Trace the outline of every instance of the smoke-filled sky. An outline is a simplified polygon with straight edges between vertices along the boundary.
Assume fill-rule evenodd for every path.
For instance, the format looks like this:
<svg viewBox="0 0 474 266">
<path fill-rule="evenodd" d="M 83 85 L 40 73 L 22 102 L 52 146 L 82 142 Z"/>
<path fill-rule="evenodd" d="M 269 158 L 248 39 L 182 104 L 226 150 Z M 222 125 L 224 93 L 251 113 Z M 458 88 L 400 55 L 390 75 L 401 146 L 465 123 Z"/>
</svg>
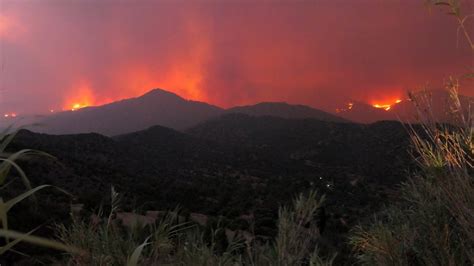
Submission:
<svg viewBox="0 0 474 266">
<path fill-rule="evenodd" d="M 305 104 L 329 110 L 350 99 L 374 103 L 383 103 L 403 96 L 407 90 L 429 84 L 434 88 L 439 88 L 447 76 L 461 74 L 474 65 L 473 56 L 462 37 L 457 45 L 455 20 L 437 8 L 430 12 L 424 5 L 424 0 L 217 0 L 0 0 L 0 34 L 1 48 L 0 93 L 0 112 L 41 113 L 70 107 L 75 104 L 97 105 L 120 99 L 137 96 L 155 87 L 166 89 L 189 99 L 204 101 L 224 107 L 267 101 L 282 101 Z M 465 0 L 463 12 L 474 13 L 474 0 Z M 463 87 L 462 93 L 474 96 L 472 83 Z M 474 19 L 465 23 L 473 31 Z"/>
</svg>

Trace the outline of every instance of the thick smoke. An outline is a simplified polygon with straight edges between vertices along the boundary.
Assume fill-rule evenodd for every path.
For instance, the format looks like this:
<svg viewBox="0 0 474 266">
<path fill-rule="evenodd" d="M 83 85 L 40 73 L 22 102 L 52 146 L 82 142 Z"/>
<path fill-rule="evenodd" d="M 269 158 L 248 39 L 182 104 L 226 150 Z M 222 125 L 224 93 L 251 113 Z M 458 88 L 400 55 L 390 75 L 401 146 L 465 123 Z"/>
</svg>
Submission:
<svg viewBox="0 0 474 266">
<path fill-rule="evenodd" d="M 31 113 L 68 108 L 75 103 L 88 104 L 101 104 L 124 98 L 137 96 L 155 87 L 167 89 L 187 98 L 209 102 L 223 107 L 266 101 L 283 101 L 306 104 L 329 110 L 349 99 L 371 102 L 391 100 L 402 97 L 407 89 L 429 84 L 433 87 L 441 86 L 443 79 L 453 74 L 462 73 L 474 61 L 461 38 L 457 48 L 455 20 L 439 11 L 429 12 L 423 5 L 423 1 L 404 0 L 392 1 L 340 1 L 329 0 L 309 1 L 172 1 L 76 0 L 0 0 L 0 32 L 2 69 L 0 73 L 0 112 L 13 112 Z M 474 95 L 471 83 L 462 92 L 469 95 Z M 474 11 L 468 5 L 465 12 Z"/>
</svg>

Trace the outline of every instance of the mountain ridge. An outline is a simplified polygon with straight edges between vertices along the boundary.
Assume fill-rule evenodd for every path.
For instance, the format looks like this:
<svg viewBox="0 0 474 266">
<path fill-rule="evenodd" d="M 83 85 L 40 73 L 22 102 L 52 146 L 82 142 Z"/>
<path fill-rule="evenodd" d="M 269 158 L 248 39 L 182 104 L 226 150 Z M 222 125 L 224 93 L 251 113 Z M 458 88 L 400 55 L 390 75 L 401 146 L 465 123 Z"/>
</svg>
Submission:
<svg viewBox="0 0 474 266">
<path fill-rule="evenodd" d="M 307 118 L 316 118 L 322 121 L 339 122 L 351 122 L 335 115 L 318 109 L 303 105 L 297 104 L 291 104 L 284 102 L 262 102 L 253 105 L 239 106 L 234 107 L 226 110 L 226 113 L 241 113 L 254 116 L 274 116 L 284 118 L 294 118 L 298 119 Z"/>
<path fill-rule="evenodd" d="M 192 126 L 199 121 L 215 116 L 223 111 L 221 108 L 202 102 L 187 100 L 175 94 L 159 89 L 155 89 L 138 97 L 126 99 L 101 106 L 88 107 L 74 111 L 62 112 L 48 117 L 41 121 L 44 126 L 37 129 L 41 132 L 53 134 L 68 134 L 87 133 L 94 132 L 109 136 L 119 135 L 143 130 L 155 125 L 160 125 L 176 129 L 184 129 Z"/>
<path fill-rule="evenodd" d="M 143 130 L 158 125 L 181 131 L 185 130 L 209 119 L 230 113 L 245 113 L 257 116 L 267 115 L 290 118 L 312 118 L 324 121 L 349 122 L 332 114 L 313 108 L 301 105 L 291 105 L 287 103 L 274 103 L 266 102 L 253 105 L 224 109 L 207 103 L 185 99 L 174 93 L 160 89 L 154 89 L 141 96 L 122 100 L 100 106 L 87 107 L 73 111 L 66 111 L 49 116 L 39 121 L 42 127 L 29 127 L 29 129 L 42 133 L 55 134 L 59 135 L 63 134 L 98 133 L 108 136 L 116 136 Z"/>
<path fill-rule="evenodd" d="M 292 119 L 303 119 L 307 118 L 330 122 L 347 123 L 359 123 L 368 124 L 385 120 L 391 120 L 414 123 L 420 120 L 420 113 L 409 100 L 404 100 L 391 106 L 390 110 L 384 110 L 365 103 L 353 101 L 345 108 L 340 109 L 335 113 L 331 113 L 308 106 L 283 102 L 263 102 L 251 105 L 238 106 L 226 109 L 203 102 L 185 99 L 174 93 L 161 89 L 154 89 L 141 96 L 122 100 L 100 106 L 87 107 L 74 111 L 67 111 L 48 116 L 37 121 L 42 127 L 27 127 L 30 129 L 41 133 L 58 134 L 98 133 L 108 136 L 116 136 L 147 129 L 153 126 L 158 125 L 174 129 L 180 131 L 184 131 L 209 120 L 233 113 L 238 113 L 258 117 L 269 116 Z M 448 105 L 449 93 L 442 91 L 433 91 L 428 93 L 432 98 L 433 114 L 442 122 L 451 122 L 452 118 L 449 114 Z M 471 97 L 461 96 L 460 99 L 464 107 L 474 103 Z M 422 92 L 413 95 L 421 98 Z M 464 113 L 468 114 L 467 108 Z"/>
</svg>

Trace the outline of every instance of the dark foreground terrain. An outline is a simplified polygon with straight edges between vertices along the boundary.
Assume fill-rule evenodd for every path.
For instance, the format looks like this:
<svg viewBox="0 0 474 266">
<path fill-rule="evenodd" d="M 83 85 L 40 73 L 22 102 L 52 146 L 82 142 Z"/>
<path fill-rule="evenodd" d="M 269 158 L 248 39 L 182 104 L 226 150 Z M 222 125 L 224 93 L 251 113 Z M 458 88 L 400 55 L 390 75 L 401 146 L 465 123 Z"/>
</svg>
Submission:
<svg viewBox="0 0 474 266">
<path fill-rule="evenodd" d="M 68 221 L 70 203 L 86 204 L 84 209 L 97 210 L 100 203 L 107 204 L 111 186 L 124 195 L 123 211 L 142 210 L 165 210 L 180 205 L 184 213 L 199 213 L 216 218 L 220 217 L 227 228 L 254 231 L 257 236 L 264 237 L 274 235 L 278 206 L 288 202 L 298 193 L 314 189 L 326 195 L 325 212 L 326 227 L 321 242 L 322 251 L 330 252 L 334 250 L 350 252 L 344 237 L 354 225 L 363 222 L 392 199 L 398 184 L 407 177 L 406 171 L 413 167 L 408 151 L 409 143 L 408 135 L 403 125 L 396 122 L 380 122 L 368 125 L 328 122 L 310 119 L 287 119 L 271 117 L 254 117 L 241 114 L 228 114 L 181 132 L 158 126 L 139 132 L 113 137 L 91 134 L 54 136 L 22 131 L 8 149 L 14 150 L 30 148 L 47 152 L 58 159 L 32 158 L 21 163 L 34 185 L 50 184 L 68 191 L 72 196 L 50 190 L 39 194 L 42 204 L 34 211 L 26 207 L 15 209 L 10 222 L 19 230 L 27 231 L 39 224 Z M 340 254 L 339 259 L 347 255 Z"/>
</svg>

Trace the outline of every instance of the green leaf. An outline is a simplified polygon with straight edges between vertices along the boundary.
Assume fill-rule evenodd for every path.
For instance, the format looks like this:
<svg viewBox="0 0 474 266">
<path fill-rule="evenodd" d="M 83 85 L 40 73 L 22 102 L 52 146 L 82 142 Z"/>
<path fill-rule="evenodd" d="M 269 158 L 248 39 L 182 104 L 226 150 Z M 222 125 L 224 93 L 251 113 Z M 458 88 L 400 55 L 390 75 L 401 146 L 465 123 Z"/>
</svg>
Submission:
<svg viewBox="0 0 474 266">
<path fill-rule="evenodd" d="M 7 160 L 3 160 L 4 162 L 0 164 L 0 184 L 3 184 L 5 181 L 7 176 L 10 171 L 12 166 L 15 166 L 10 162 L 15 162 L 23 157 L 31 155 L 35 155 L 44 156 L 55 159 L 55 157 L 46 153 L 39 151 L 28 149 L 24 149 L 13 154 L 8 157 Z"/>
<path fill-rule="evenodd" d="M 27 191 L 4 203 L 5 209 L 5 213 L 9 213 L 7 212 L 14 206 L 25 199 L 31 196 L 38 191 L 47 187 L 50 187 L 50 185 L 42 185 Z"/>
<path fill-rule="evenodd" d="M 37 228 L 25 234 L 24 235 L 23 237 L 15 239 L 14 241 L 10 242 L 8 241 L 9 237 L 5 237 L 7 240 L 7 245 L 0 247 L 0 255 L 2 255 L 7 252 L 7 251 L 12 250 L 13 247 L 18 244 L 22 241 L 23 241 L 24 237 L 27 236 L 31 235 L 32 233 L 38 229 L 39 228 Z"/>
<path fill-rule="evenodd" d="M 0 228 L 4 229 L 8 229 L 8 219 L 7 212 L 6 208 L 7 208 L 5 203 L 4 202 L 2 198 L 0 198 L 0 220 L 2 227 Z M 8 238 L 7 241 L 8 243 Z"/>
<path fill-rule="evenodd" d="M 137 266 L 139 261 L 139 259 L 145 247 L 150 244 L 148 241 L 150 237 L 148 237 L 143 244 L 142 244 L 136 248 L 132 255 L 128 260 L 127 262 L 127 266 Z"/>
<path fill-rule="evenodd" d="M 20 175 L 21 178 L 23 183 L 27 189 L 32 189 L 31 184 L 25 173 L 18 164 L 17 164 L 9 159 L 4 159 L 0 158 L 0 161 L 2 161 L 5 163 L 9 164 L 15 168 Z M 0 185 L 2 185 L 5 183 L 9 170 L 8 171 L 6 170 L 2 171 L 0 166 Z"/>
<path fill-rule="evenodd" d="M 2 135 L 4 136 L 0 144 L 0 152 L 2 152 L 3 153 L 8 145 L 12 142 L 16 135 L 18 134 L 19 130 L 15 130 L 15 131 L 11 133 L 8 135 Z M 11 130 L 12 126 L 10 126 L 10 127 L 5 130 L 7 130 L 6 133 L 7 133 Z"/>
<path fill-rule="evenodd" d="M 20 242 L 27 242 L 39 246 L 56 249 L 62 251 L 70 253 L 83 253 L 80 249 L 66 245 L 66 244 L 51 240 L 35 236 L 30 235 L 30 233 L 26 234 L 10 230 L 0 229 L 0 237 L 16 239 L 15 241 L 20 240 Z M 4 252 L 8 250 L 6 248 L 4 251 L 4 247 L 2 247 L 0 251 Z M 18 242 L 14 243 L 17 244 Z"/>
</svg>

